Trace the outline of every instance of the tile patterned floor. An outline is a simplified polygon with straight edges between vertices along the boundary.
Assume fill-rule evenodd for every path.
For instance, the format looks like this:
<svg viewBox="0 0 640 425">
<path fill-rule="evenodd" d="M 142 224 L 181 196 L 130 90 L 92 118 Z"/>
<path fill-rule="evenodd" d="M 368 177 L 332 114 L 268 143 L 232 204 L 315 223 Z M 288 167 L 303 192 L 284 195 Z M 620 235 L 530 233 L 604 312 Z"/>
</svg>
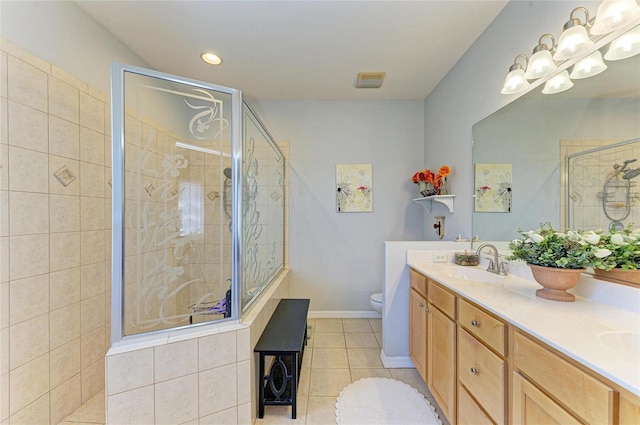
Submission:
<svg viewBox="0 0 640 425">
<path fill-rule="evenodd" d="M 310 339 L 304 355 L 299 386 L 297 420 L 291 420 L 291 406 L 265 406 L 265 418 L 255 420 L 255 425 L 335 425 L 335 402 L 342 389 L 350 383 L 366 377 L 384 377 L 391 378 L 407 383 L 421 392 L 435 408 L 444 425 L 449 425 L 416 369 L 384 369 L 380 357 L 380 350 L 382 342 L 381 319 L 309 319 Z M 64 420 L 60 425 L 105 424 L 104 393 L 100 392 Z"/>
<path fill-rule="evenodd" d="M 335 402 L 342 389 L 350 383 L 366 377 L 384 377 L 396 379 L 412 386 L 422 393 L 435 408 L 444 425 L 449 425 L 416 369 L 385 369 L 380 358 L 380 350 L 382 342 L 381 319 L 310 319 L 308 323 L 311 327 L 311 338 L 305 351 L 299 385 L 297 420 L 291 420 L 291 408 L 284 406 L 265 406 L 265 418 L 256 420 L 255 425 L 331 425 L 335 424 Z"/>
</svg>

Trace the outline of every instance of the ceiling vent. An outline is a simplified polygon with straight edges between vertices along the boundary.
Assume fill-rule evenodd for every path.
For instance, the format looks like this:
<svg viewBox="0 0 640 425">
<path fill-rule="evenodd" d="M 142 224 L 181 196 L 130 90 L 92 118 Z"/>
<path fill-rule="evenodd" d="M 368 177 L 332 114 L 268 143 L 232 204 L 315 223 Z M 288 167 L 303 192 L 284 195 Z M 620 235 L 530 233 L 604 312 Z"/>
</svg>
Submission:
<svg viewBox="0 0 640 425">
<path fill-rule="evenodd" d="M 382 84 L 386 74 L 385 72 L 359 72 L 356 83 L 356 88 L 380 88 Z"/>
</svg>

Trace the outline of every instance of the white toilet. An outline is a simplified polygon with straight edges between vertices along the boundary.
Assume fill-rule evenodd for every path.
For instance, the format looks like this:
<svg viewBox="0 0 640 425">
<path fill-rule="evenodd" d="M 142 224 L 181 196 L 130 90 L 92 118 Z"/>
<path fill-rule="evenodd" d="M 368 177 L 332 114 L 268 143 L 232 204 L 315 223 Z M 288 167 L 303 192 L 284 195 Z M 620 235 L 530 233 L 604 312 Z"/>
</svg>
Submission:
<svg viewBox="0 0 640 425">
<path fill-rule="evenodd" d="M 382 293 L 375 293 L 370 296 L 370 303 L 373 309 L 377 312 L 381 314 L 382 312 L 382 306 L 383 300 Z"/>
</svg>

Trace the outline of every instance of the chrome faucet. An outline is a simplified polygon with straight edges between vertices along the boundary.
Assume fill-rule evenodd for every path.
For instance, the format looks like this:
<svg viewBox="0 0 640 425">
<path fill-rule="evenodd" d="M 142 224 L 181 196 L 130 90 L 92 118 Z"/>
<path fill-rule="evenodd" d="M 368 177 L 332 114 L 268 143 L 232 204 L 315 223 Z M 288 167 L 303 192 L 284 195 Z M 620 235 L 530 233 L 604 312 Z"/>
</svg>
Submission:
<svg viewBox="0 0 640 425">
<path fill-rule="evenodd" d="M 497 248 L 493 245 L 488 243 L 484 243 L 479 246 L 475 254 L 479 256 L 483 248 L 487 247 L 491 249 L 493 255 L 493 259 L 489 259 L 489 265 L 486 271 L 493 273 L 501 275 L 507 275 L 504 263 L 500 263 Z"/>
</svg>

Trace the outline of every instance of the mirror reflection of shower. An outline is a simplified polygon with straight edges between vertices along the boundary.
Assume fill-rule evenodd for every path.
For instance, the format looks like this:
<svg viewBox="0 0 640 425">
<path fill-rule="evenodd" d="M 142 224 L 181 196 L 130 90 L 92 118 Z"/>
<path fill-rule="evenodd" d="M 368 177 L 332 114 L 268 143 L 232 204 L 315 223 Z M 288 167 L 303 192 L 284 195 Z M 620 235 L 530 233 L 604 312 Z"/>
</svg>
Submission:
<svg viewBox="0 0 640 425">
<path fill-rule="evenodd" d="M 631 223 L 640 223 L 640 189 L 640 166 L 640 137 L 624 141 L 608 140 L 561 140 L 561 150 L 566 153 L 566 161 L 563 161 L 564 205 L 566 215 L 565 228 L 588 230 L 623 229 Z"/>
<path fill-rule="evenodd" d="M 614 172 L 610 176 L 605 182 L 601 198 L 603 211 L 606 217 L 610 220 L 609 229 L 620 231 L 624 229 L 623 220 L 627 219 L 631 212 L 631 209 L 634 204 L 632 197 L 631 189 L 636 184 L 631 182 L 632 179 L 640 175 L 640 168 L 627 168 L 629 164 L 636 162 L 637 158 L 625 160 L 622 165 L 618 164 L 613 165 Z"/>
</svg>

